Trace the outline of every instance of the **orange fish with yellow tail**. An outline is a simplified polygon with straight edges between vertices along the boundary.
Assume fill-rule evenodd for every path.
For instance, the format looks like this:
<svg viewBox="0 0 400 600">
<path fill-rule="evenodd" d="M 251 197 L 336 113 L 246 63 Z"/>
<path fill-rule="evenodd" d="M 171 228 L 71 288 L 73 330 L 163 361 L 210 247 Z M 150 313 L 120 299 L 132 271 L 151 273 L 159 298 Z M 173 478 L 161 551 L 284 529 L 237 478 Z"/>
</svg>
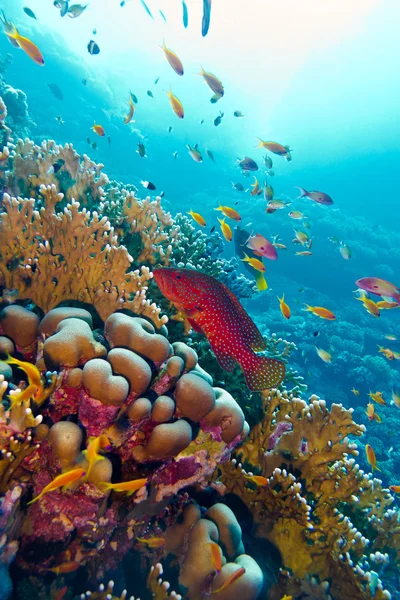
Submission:
<svg viewBox="0 0 400 600">
<path fill-rule="evenodd" d="M 376 464 L 377 462 L 375 453 L 372 447 L 368 444 L 366 444 L 365 449 L 367 461 L 371 467 L 372 471 L 373 472 L 376 468 L 376 470 L 380 471 L 382 470 L 378 468 Z"/>
<path fill-rule="evenodd" d="M 82 478 L 85 474 L 84 469 L 80 468 L 76 468 L 72 470 L 57 476 L 48 485 L 44 487 L 40 494 L 31 500 L 28 504 L 29 505 L 37 501 L 42 498 L 46 494 L 52 492 L 64 486 L 67 486 L 77 481 Z"/>
<path fill-rule="evenodd" d="M 176 308 L 184 314 L 195 331 L 205 335 L 222 368 L 231 373 L 237 363 L 241 366 L 248 386 L 252 390 L 263 390 L 280 385 L 285 375 L 285 364 L 277 359 L 257 355 L 257 352 L 266 350 L 266 342 L 256 326 L 236 297 L 227 286 L 210 276 L 196 270 L 173 268 L 157 268 L 153 271 L 154 279 L 164 296 L 173 303 Z"/>
</svg>

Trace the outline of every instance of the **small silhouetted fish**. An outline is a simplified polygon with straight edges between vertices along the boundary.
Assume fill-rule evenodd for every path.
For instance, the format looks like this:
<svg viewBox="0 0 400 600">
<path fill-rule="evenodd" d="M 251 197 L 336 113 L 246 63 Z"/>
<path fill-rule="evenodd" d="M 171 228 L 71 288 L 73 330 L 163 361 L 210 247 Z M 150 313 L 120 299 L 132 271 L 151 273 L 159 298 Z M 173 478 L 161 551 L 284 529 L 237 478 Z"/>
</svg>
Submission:
<svg viewBox="0 0 400 600">
<path fill-rule="evenodd" d="M 210 102 L 213 104 L 217 103 L 223 96 L 223 95 L 216 93 L 210 98 Z"/>
<path fill-rule="evenodd" d="M 124 7 L 125 5 L 125 0 L 122 0 L 120 3 L 120 7 Z"/>
<path fill-rule="evenodd" d="M 138 142 L 138 148 L 137 153 L 138 153 L 140 157 L 146 157 L 146 152 L 144 144 L 142 142 Z"/>
<path fill-rule="evenodd" d="M 214 126 L 219 126 L 221 124 L 224 113 L 222 112 L 220 112 L 220 115 L 214 119 Z"/>
<path fill-rule="evenodd" d="M 210 160 L 213 160 L 211 161 L 215 162 L 215 160 L 212 152 L 208 149 L 206 149 L 206 154 Z"/>
<path fill-rule="evenodd" d="M 209 29 L 211 12 L 211 0 L 203 0 L 203 8 L 202 29 L 202 35 L 203 37 L 207 35 Z"/>
<path fill-rule="evenodd" d="M 95 142 L 92 143 L 92 148 L 95 150 L 97 147 L 97 143 Z"/>
<path fill-rule="evenodd" d="M 162 190 L 159 195 L 162 199 L 163 198 L 165 194 L 164 190 L 163 192 Z"/>
<path fill-rule="evenodd" d="M 110 145 L 111 145 L 111 137 L 109 136 L 107 136 L 107 140 Z"/>
<path fill-rule="evenodd" d="M 316 337 L 319 335 L 319 331 L 318 330 L 313 332 L 313 336 Z"/>
<path fill-rule="evenodd" d="M 48 87 L 55 97 L 61 101 L 64 99 L 63 94 L 61 90 L 57 84 L 53 83 L 48 83 Z"/>
<path fill-rule="evenodd" d="M 240 204 L 239 203 L 239 201 L 237 201 L 233 204 L 236 205 Z"/>
<path fill-rule="evenodd" d="M 129 92 L 132 100 L 136 105 L 138 102 L 137 96 L 132 92 L 131 91 Z"/>
<path fill-rule="evenodd" d="M 171 133 L 173 128 L 172 127 L 171 125 L 168 129 L 168 133 Z"/>
<path fill-rule="evenodd" d="M 200 122 L 201 126 L 204 122 L 204 119 L 203 118 Z"/>
<path fill-rule="evenodd" d="M 183 24 L 186 29 L 188 26 L 188 11 L 187 6 L 185 0 L 182 0 L 183 19 Z"/>
<path fill-rule="evenodd" d="M 216 227 L 214 226 L 216 225 L 212 226 L 211 231 L 210 229 L 210 233 L 213 233 L 214 232 Z"/>
<path fill-rule="evenodd" d="M 141 3 L 148 15 L 153 19 L 154 19 L 154 18 L 150 10 L 147 5 L 144 1 L 145 0 L 140 0 Z"/>
<path fill-rule="evenodd" d="M 234 111 L 233 115 L 238 118 L 241 118 L 245 116 L 241 111 L 235 110 L 237 111 Z"/>
<path fill-rule="evenodd" d="M 82 83 L 85 87 L 87 84 L 87 79 L 83 78 L 85 79 L 82 79 Z"/>
<path fill-rule="evenodd" d="M 252 159 L 248 157 L 246 157 L 238 161 L 238 163 L 239 167 L 245 171 L 256 171 L 258 170 L 258 166 L 256 162 Z"/>
<path fill-rule="evenodd" d="M 155 190 L 156 188 L 156 186 L 154 184 L 149 181 L 141 181 L 141 184 L 147 189 L 151 190 Z"/>
<path fill-rule="evenodd" d="M 88 144 L 91 144 L 90 138 L 88 137 L 87 136 L 86 140 Z"/>
<path fill-rule="evenodd" d="M 100 53 L 100 49 L 96 42 L 94 40 L 90 40 L 90 41 L 87 47 L 88 51 L 91 55 L 96 55 Z"/>
<path fill-rule="evenodd" d="M 167 22 L 167 20 L 163 12 L 159 9 L 159 12 L 164 21 Z"/>
<path fill-rule="evenodd" d="M 154 98 L 153 93 L 149 90 L 148 89 L 147 94 L 148 96 L 152 98 Z"/>
<path fill-rule="evenodd" d="M 38 19 L 37 18 L 34 13 L 30 8 L 26 7 L 24 7 L 23 10 L 28 16 L 34 19 Z"/>
<path fill-rule="evenodd" d="M 65 162 L 62 158 L 55 163 L 53 163 L 54 174 L 55 173 L 57 173 L 65 163 Z"/>
<path fill-rule="evenodd" d="M 95 35 L 97 34 L 97 29 L 93 29 L 92 34 Z"/>
<path fill-rule="evenodd" d="M 232 183 L 233 188 L 238 191 L 242 192 L 244 191 L 244 187 L 240 182 L 238 183 Z"/>
<path fill-rule="evenodd" d="M 178 153 L 176 150 L 173 154 L 174 159 L 176 159 L 178 157 Z"/>
<path fill-rule="evenodd" d="M 155 86 L 157 84 L 160 78 L 160 76 L 158 76 L 154 82 Z"/>
</svg>

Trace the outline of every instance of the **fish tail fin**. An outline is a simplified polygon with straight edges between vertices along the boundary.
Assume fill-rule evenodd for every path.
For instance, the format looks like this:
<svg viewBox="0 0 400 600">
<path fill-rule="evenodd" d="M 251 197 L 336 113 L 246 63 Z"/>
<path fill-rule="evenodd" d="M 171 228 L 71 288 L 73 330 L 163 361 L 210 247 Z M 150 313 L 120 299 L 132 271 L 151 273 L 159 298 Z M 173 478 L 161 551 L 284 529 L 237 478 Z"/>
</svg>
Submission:
<svg viewBox="0 0 400 600">
<path fill-rule="evenodd" d="M 205 72 L 204 68 L 201 65 L 200 69 L 201 69 L 200 73 L 196 73 L 196 75 L 200 76 L 204 76 Z"/>
<path fill-rule="evenodd" d="M 308 195 L 308 192 L 303 188 L 299 186 L 294 186 L 296 187 L 298 187 L 296 188 L 300 190 L 300 195 L 297 199 L 303 198 L 304 197 Z"/>
<path fill-rule="evenodd" d="M 101 490 L 106 491 L 111 490 L 112 488 L 112 483 L 106 482 L 99 482 L 97 485 Z"/>
<path fill-rule="evenodd" d="M 213 209 L 217 211 L 222 211 L 223 209 L 222 205 L 220 203 L 219 207 L 215 208 Z"/>
<path fill-rule="evenodd" d="M 374 466 L 376 467 L 374 468 L 380 472 L 382 472 L 382 471 L 378 466 Z"/>
<path fill-rule="evenodd" d="M 312 307 L 310 305 L 306 304 L 305 303 L 305 308 L 303 310 L 305 311 L 312 312 Z"/>
<path fill-rule="evenodd" d="M 283 381 L 285 374 L 285 366 L 283 362 L 279 360 L 263 356 L 260 356 L 251 351 L 251 354 L 243 367 L 243 370 L 247 385 L 252 391 L 263 390 L 273 387 L 279 386 Z"/>
<path fill-rule="evenodd" d="M 259 139 L 259 144 L 255 147 L 259 148 L 264 147 L 264 141 L 260 138 L 257 137 L 258 141 Z"/>
<path fill-rule="evenodd" d="M 268 289 L 268 284 L 263 274 L 261 273 L 260 273 L 255 276 L 255 277 L 257 288 L 260 291 L 264 291 Z"/>
<path fill-rule="evenodd" d="M 284 292 L 281 299 L 278 295 L 277 298 L 280 303 L 283 302 L 284 302 L 284 295 L 285 297 Z"/>
</svg>

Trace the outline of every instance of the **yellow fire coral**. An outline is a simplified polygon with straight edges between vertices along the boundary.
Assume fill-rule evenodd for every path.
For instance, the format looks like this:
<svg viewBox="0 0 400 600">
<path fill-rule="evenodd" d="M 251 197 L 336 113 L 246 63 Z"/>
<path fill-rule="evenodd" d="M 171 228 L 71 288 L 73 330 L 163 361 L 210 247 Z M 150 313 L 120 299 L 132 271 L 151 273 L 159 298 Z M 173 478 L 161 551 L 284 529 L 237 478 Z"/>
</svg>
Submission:
<svg viewBox="0 0 400 600">
<path fill-rule="evenodd" d="M 153 202 L 149 197 L 142 201 L 138 200 L 134 194 L 129 194 L 124 198 L 123 212 L 128 229 L 130 235 L 135 234 L 139 234 L 142 248 L 135 261 L 150 264 L 161 263 L 165 265 L 169 264 L 170 257 L 174 247 L 178 242 L 179 227 L 175 227 L 170 213 L 164 211 L 161 205 L 161 198 L 157 197 Z"/>
<path fill-rule="evenodd" d="M 127 308 L 139 315 L 148 316 L 158 328 L 168 320 L 166 316 L 160 317 L 160 310 L 146 298 L 147 286 L 153 275 L 144 265 L 140 270 L 128 271 L 132 258 L 125 247 L 118 244 L 117 238 L 106 217 L 100 218 L 96 212 L 91 213 L 85 209 L 81 210 L 79 203 L 72 201 L 63 212 L 56 212 L 55 205 L 63 198 L 54 185 L 48 186 L 40 185 L 39 192 L 46 204 L 39 211 L 35 209 L 35 199 L 12 198 L 4 193 L 3 204 L 5 212 L 0 213 L 0 237 L 2 241 L 0 256 L 0 284 L 10 289 L 17 289 L 21 299 L 31 298 L 45 313 L 65 300 L 77 300 L 93 304 L 104 321 L 116 309 Z"/>
<path fill-rule="evenodd" d="M 356 511 L 371 510 L 370 523 L 382 523 L 383 515 L 390 521 L 388 507 L 393 500 L 387 490 L 382 489 L 380 483 L 364 474 L 348 455 L 357 455 L 356 446 L 348 440 L 348 435 L 361 436 L 365 428 L 353 422 L 352 411 L 334 403 L 329 410 L 324 401 L 312 396 L 309 403 L 288 393 L 275 390 L 263 397 L 264 419 L 252 431 L 237 453 L 242 463 L 234 460 L 220 467 L 221 481 L 227 489 L 239 495 L 253 514 L 256 537 L 266 538 L 278 548 L 282 561 L 280 584 L 290 583 L 284 592 L 298 595 L 300 582 L 310 573 L 321 580 L 332 579 L 331 591 L 337 600 L 352 598 L 373 599 L 390 597 L 380 588 L 383 595 L 376 595 L 369 583 L 369 574 L 363 570 L 366 548 L 370 542 L 353 524 L 349 517 L 356 519 Z M 252 479 L 254 468 L 261 470 L 261 479 Z M 284 573 L 289 571 L 294 577 L 286 579 Z M 241 466 L 246 465 L 247 473 Z M 382 549 L 382 543 L 376 547 Z"/>
</svg>

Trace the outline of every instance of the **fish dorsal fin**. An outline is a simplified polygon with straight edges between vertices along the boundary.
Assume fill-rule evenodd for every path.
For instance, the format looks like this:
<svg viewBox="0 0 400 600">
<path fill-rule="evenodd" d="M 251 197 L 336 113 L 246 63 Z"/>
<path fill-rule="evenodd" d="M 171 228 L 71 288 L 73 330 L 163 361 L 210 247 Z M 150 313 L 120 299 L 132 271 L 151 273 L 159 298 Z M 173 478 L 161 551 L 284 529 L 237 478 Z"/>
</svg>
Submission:
<svg viewBox="0 0 400 600">
<path fill-rule="evenodd" d="M 231 290 L 222 283 L 225 289 L 225 292 L 237 311 L 240 315 L 240 318 L 244 320 L 243 326 L 241 329 L 241 335 L 245 341 L 253 351 L 257 352 L 266 350 L 266 343 L 257 327 Z"/>
</svg>

